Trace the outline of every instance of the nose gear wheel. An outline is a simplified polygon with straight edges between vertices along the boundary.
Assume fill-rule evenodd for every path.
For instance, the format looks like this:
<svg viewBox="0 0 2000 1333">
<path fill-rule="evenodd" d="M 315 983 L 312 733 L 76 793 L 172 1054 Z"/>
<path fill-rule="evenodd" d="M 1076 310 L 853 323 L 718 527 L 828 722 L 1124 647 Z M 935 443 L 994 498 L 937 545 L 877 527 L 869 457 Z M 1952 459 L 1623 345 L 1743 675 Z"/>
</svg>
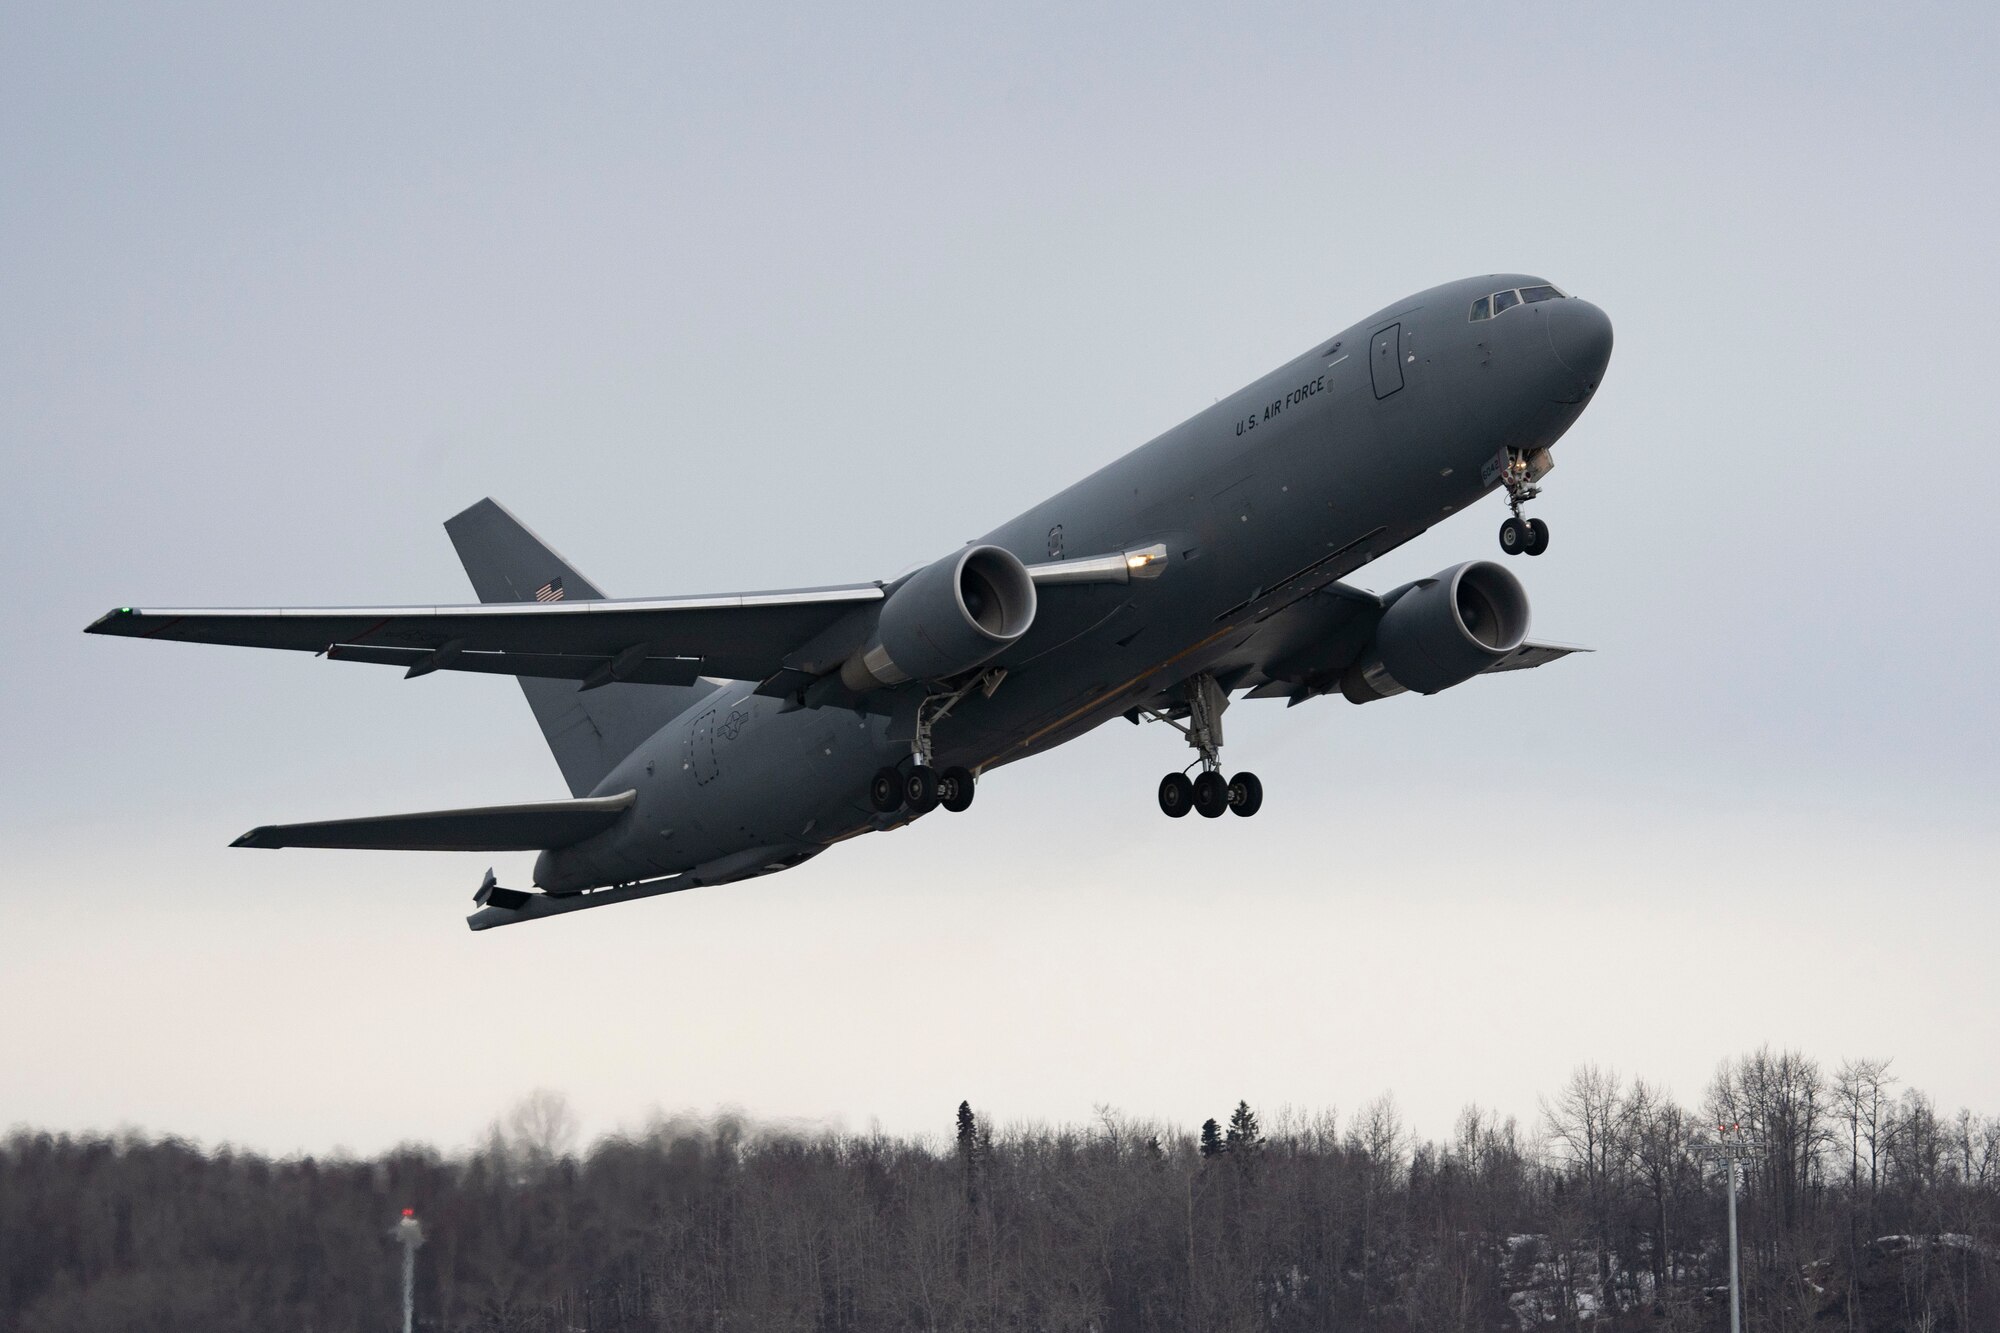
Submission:
<svg viewBox="0 0 2000 1333">
<path fill-rule="evenodd" d="M 1549 542 L 1549 526 L 1544 520 L 1525 518 L 1522 512 L 1524 504 L 1540 495 L 1539 479 L 1553 466 L 1546 449 L 1529 452 L 1510 449 L 1499 469 L 1499 481 L 1506 490 L 1511 516 L 1501 524 L 1498 543 L 1506 554 L 1540 555 L 1547 549 Z"/>
</svg>

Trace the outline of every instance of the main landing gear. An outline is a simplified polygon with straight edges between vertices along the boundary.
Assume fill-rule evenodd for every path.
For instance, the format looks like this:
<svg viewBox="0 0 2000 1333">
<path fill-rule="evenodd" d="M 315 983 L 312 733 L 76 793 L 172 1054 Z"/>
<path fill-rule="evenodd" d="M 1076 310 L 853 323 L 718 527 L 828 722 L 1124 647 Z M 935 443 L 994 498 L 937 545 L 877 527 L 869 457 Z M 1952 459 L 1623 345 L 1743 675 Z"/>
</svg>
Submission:
<svg viewBox="0 0 2000 1333">
<path fill-rule="evenodd" d="M 957 814 L 971 808 L 976 788 L 976 776 L 962 766 L 950 766 L 940 772 L 923 763 L 914 763 L 909 768 L 884 767 L 875 774 L 870 786 L 870 799 L 874 809 L 882 813 L 893 813 L 906 807 L 914 814 L 923 814 L 940 807 Z"/>
<path fill-rule="evenodd" d="M 999 682 L 991 672 L 950 693 L 926 698 L 919 706 L 911 761 L 907 767 L 888 766 L 877 771 L 870 783 L 870 801 L 875 810 L 886 815 L 907 807 L 913 814 L 923 815 L 940 806 L 953 813 L 962 813 L 972 806 L 976 789 L 976 774 L 961 766 L 948 766 L 940 772 L 933 767 L 932 730 L 973 687 L 984 688 L 989 695 Z"/>
<path fill-rule="evenodd" d="M 1255 773 L 1244 772 L 1226 779 L 1221 771 L 1219 754 L 1222 743 L 1220 716 L 1228 704 L 1227 693 L 1206 672 L 1187 683 L 1185 709 L 1176 708 L 1170 712 L 1143 710 L 1150 716 L 1180 730 L 1200 753 L 1201 773 L 1191 779 L 1185 771 L 1170 773 L 1160 781 L 1158 792 L 1159 808 L 1170 817 L 1182 818 L 1192 809 L 1207 818 L 1217 818 L 1227 810 L 1245 818 L 1255 814 L 1261 808 L 1263 788 Z"/>
<path fill-rule="evenodd" d="M 1548 548 L 1549 528 L 1544 520 L 1523 518 L 1522 511 L 1524 504 L 1540 494 L 1538 481 L 1553 465 L 1546 448 L 1528 453 L 1510 449 L 1500 467 L 1499 478 L 1507 493 L 1511 514 L 1500 527 L 1499 542 L 1504 553 L 1538 556 Z"/>
</svg>

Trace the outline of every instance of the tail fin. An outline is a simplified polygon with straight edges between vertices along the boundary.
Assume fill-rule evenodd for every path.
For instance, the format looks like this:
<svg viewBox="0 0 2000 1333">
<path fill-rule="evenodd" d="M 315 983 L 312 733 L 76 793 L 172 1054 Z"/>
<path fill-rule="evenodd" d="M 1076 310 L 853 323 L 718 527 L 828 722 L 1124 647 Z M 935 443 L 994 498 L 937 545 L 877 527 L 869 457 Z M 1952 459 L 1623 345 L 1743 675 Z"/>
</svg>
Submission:
<svg viewBox="0 0 2000 1333">
<path fill-rule="evenodd" d="M 523 677 L 518 679 L 573 796 L 587 795 L 626 756 L 713 687 L 614 684 L 584 693 L 568 680 Z M 444 523 L 480 601 L 597 600 L 605 595 L 494 500 L 485 498 Z"/>
</svg>

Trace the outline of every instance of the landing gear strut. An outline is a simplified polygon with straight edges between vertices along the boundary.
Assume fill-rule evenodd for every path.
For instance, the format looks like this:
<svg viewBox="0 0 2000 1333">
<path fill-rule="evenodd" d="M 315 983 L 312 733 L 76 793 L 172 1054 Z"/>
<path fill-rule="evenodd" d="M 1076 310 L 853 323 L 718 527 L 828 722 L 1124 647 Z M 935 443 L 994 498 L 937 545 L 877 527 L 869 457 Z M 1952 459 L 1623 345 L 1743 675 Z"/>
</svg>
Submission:
<svg viewBox="0 0 2000 1333">
<path fill-rule="evenodd" d="M 1509 555 L 1521 553 L 1536 556 L 1544 552 L 1549 545 L 1549 527 L 1544 520 L 1523 518 L 1522 507 L 1540 494 L 1539 480 L 1553 465 L 1545 449 L 1528 452 L 1509 449 L 1499 468 L 1499 478 L 1507 493 L 1511 516 L 1500 525 L 1499 540 L 1502 550 Z"/>
<path fill-rule="evenodd" d="M 1245 817 L 1255 814 L 1262 804 L 1262 786 L 1255 774 L 1245 772 L 1226 779 L 1221 771 L 1220 752 L 1222 743 L 1221 714 L 1228 704 L 1227 694 L 1210 674 L 1203 672 L 1184 686 L 1185 705 L 1168 711 L 1145 709 L 1140 711 L 1181 731 L 1199 754 L 1200 773 L 1191 780 L 1185 771 L 1167 774 L 1159 783 L 1158 798 L 1163 814 L 1179 819 L 1192 810 L 1207 818 L 1217 818 L 1226 810 Z"/>
</svg>

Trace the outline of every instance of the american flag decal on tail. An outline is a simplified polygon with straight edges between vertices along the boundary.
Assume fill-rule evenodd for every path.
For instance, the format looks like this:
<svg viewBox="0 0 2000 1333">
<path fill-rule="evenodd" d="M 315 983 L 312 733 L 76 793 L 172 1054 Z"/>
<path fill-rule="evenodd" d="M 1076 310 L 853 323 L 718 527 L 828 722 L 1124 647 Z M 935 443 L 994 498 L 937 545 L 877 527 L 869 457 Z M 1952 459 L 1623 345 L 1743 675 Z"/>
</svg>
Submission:
<svg viewBox="0 0 2000 1333">
<path fill-rule="evenodd" d="M 559 601 L 564 599 L 564 594 L 562 581 L 559 577 L 553 579 L 537 588 L 534 595 L 536 601 L 543 603 Z"/>
</svg>

